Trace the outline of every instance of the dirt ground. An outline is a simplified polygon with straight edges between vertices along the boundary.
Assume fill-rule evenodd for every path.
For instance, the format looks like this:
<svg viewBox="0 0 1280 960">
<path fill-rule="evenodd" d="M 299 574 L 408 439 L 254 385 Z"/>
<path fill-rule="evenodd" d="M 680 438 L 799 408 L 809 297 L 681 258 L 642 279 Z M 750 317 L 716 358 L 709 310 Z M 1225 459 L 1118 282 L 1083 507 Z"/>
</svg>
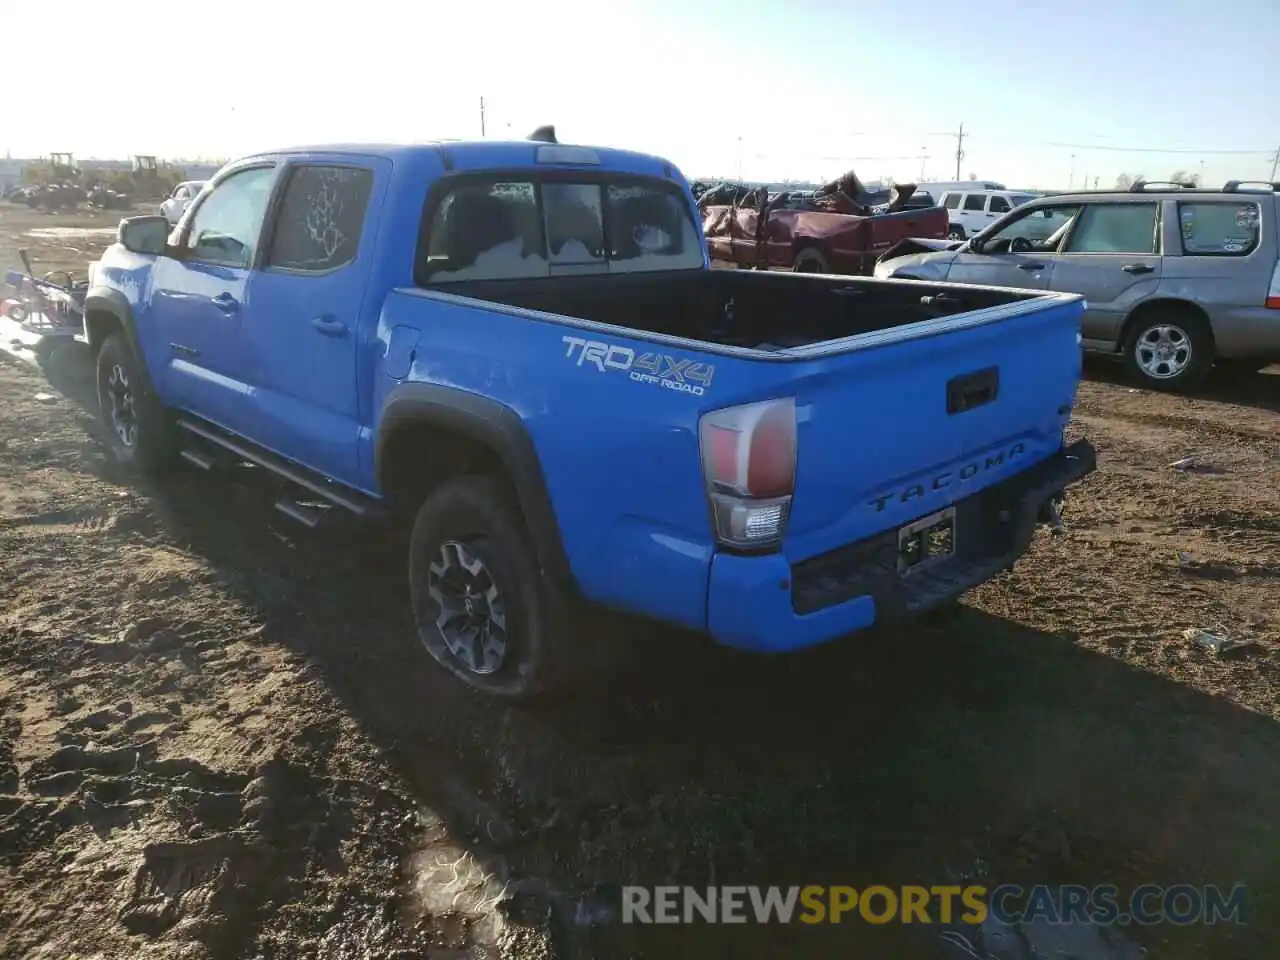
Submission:
<svg viewBox="0 0 1280 960">
<path fill-rule="evenodd" d="M 786 659 L 734 655 L 667 630 L 601 618 L 601 642 L 627 641 L 627 669 L 558 709 L 500 709 L 458 691 L 411 640 L 401 562 L 380 530 L 300 528 L 273 510 L 274 485 L 250 469 L 211 475 L 180 471 L 156 485 L 122 476 L 104 456 L 92 412 L 83 347 L 67 345 L 39 366 L 0 350 L 0 958 L 397 958 L 952 957 L 935 930 L 918 926 L 637 927 L 616 922 L 619 884 L 996 883 L 1247 884 L 1251 923 L 1124 930 L 1154 958 L 1275 957 L 1280 940 L 1280 371 L 1211 386 L 1192 399 L 1134 390 L 1107 364 L 1091 364 L 1072 429 L 1097 445 L 1101 467 L 1069 499 L 1064 535 L 1043 534 L 1016 570 L 971 593 L 955 618 L 891 635 L 856 637 Z M 45 269 L 82 267 L 110 237 L 72 233 L 31 239 L 30 227 L 111 227 L 119 215 L 51 217 L 0 204 L 0 267 L 25 243 Z M 1197 626 L 1255 642 L 1229 656 L 1214 656 L 1181 636 Z"/>
</svg>

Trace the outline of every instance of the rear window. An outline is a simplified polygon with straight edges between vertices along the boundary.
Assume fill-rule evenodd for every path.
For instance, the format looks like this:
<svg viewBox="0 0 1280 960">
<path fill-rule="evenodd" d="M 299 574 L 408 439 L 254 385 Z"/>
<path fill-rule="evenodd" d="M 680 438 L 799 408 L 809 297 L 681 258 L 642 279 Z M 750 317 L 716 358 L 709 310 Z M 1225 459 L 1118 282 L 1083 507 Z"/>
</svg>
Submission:
<svg viewBox="0 0 1280 960">
<path fill-rule="evenodd" d="M 662 184 L 626 182 L 501 182 L 469 180 L 459 184 L 441 198 L 430 215 L 425 256 L 420 263 L 419 280 L 424 283 L 542 277 L 566 273 L 619 273 L 702 268 L 704 250 L 682 194 Z"/>
<path fill-rule="evenodd" d="M 1180 202 L 1177 207 L 1184 255 L 1201 256 L 1246 256 L 1257 247 L 1259 240 L 1260 208 L 1256 202 Z"/>
<path fill-rule="evenodd" d="M 967 211 L 983 211 L 986 201 L 986 197 L 981 194 L 970 194 L 966 196 L 963 209 Z"/>
<path fill-rule="evenodd" d="M 1069 239 L 1066 252 L 1102 254 L 1111 253 L 1134 254 L 1154 254 L 1157 250 L 1157 204 L 1087 204 Z"/>
<path fill-rule="evenodd" d="M 948 193 L 944 195 L 944 200 L 943 205 L 949 209 L 957 209 L 962 199 L 962 194 L 952 193 Z"/>
</svg>

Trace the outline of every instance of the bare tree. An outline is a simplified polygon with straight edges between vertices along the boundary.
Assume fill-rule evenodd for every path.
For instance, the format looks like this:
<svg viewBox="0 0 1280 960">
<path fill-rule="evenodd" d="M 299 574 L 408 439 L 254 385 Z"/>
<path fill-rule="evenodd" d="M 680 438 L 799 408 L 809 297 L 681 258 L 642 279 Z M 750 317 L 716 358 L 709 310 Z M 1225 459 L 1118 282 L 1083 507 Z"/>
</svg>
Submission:
<svg viewBox="0 0 1280 960">
<path fill-rule="evenodd" d="M 1199 173 L 1191 173 L 1182 169 L 1177 169 L 1169 177 L 1170 182 L 1180 183 L 1190 182 L 1199 187 L 1201 177 Z"/>
<path fill-rule="evenodd" d="M 1134 183 L 1145 180 L 1145 175 L 1140 173 L 1136 174 L 1122 173 L 1116 179 L 1115 184 L 1117 189 L 1124 190 L 1128 190 Z"/>
</svg>

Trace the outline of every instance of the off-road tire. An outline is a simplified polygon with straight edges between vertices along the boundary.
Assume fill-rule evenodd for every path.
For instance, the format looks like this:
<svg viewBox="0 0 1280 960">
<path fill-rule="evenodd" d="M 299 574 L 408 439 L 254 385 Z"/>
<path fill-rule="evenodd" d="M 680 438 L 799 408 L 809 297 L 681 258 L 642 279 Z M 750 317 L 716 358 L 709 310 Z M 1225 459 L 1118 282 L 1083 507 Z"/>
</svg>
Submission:
<svg viewBox="0 0 1280 960">
<path fill-rule="evenodd" d="M 822 252 L 813 248 L 805 248 L 798 253 L 793 264 L 793 272 L 823 274 L 830 273 L 830 269 L 826 258 Z"/>
<path fill-rule="evenodd" d="M 106 337 L 95 359 L 95 379 L 100 418 L 107 447 L 113 458 L 123 466 L 145 473 L 159 472 L 173 463 L 177 449 L 172 418 L 156 396 L 143 367 L 123 335 L 114 332 Z M 134 429 L 131 443 L 121 434 L 113 415 L 113 392 L 120 403 L 119 393 L 121 374 L 129 395 Z"/>
<path fill-rule="evenodd" d="M 420 643 L 438 664 L 473 689 L 496 698 L 511 701 L 528 701 L 566 692 L 588 666 L 573 654 L 574 637 L 569 615 L 572 599 L 543 572 L 517 504 L 506 486 L 494 477 L 467 475 L 447 481 L 429 494 L 417 512 L 410 538 L 408 571 L 414 622 Z M 464 544 L 469 558 L 480 561 L 502 604 L 506 650 L 499 667 L 489 673 L 478 673 L 450 650 L 444 631 L 436 624 L 441 608 L 432 594 L 432 563 L 438 564 L 442 549 L 447 543 Z"/>
<path fill-rule="evenodd" d="M 1202 316 L 1189 309 L 1168 307 L 1143 313 L 1129 328 L 1124 341 L 1124 361 L 1130 376 L 1144 387 L 1164 392 L 1179 392 L 1187 390 L 1200 383 L 1214 366 L 1213 340 L 1209 326 Z M 1163 377 L 1150 374 L 1151 361 L 1144 363 L 1139 354 L 1149 348 L 1152 340 L 1162 329 L 1174 332 L 1173 342 L 1184 342 L 1189 350 L 1189 357 L 1180 363 L 1181 369 L 1175 374 Z"/>
</svg>

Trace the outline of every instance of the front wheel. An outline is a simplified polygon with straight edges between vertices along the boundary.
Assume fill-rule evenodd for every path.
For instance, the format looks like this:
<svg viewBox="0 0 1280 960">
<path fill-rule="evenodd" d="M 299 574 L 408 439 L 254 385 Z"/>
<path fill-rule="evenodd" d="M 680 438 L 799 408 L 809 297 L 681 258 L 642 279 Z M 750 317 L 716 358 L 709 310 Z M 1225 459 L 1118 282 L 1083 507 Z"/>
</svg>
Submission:
<svg viewBox="0 0 1280 960">
<path fill-rule="evenodd" d="M 566 639 L 552 634 L 564 604 L 542 573 L 518 509 L 501 483 L 486 476 L 464 476 L 447 482 L 430 494 L 417 513 L 410 541 L 409 576 L 414 622 L 420 642 L 439 665 L 474 689 L 502 699 L 526 700 L 549 692 L 563 674 L 563 664 L 554 661 L 553 645 Z"/>
<path fill-rule="evenodd" d="M 161 469 L 171 463 L 175 449 L 169 415 L 152 391 L 139 362 L 123 336 L 117 333 L 107 336 L 96 358 L 96 383 L 100 415 L 110 453 L 122 465 L 149 472 Z"/>
<path fill-rule="evenodd" d="M 1133 324 L 1125 341 L 1125 362 L 1132 376 L 1146 387 L 1164 391 L 1180 391 L 1191 387 L 1203 379 L 1214 363 L 1212 338 L 1208 325 L 1201 317 L 1187 311 L 1152 311 Z"/>
</svg>

